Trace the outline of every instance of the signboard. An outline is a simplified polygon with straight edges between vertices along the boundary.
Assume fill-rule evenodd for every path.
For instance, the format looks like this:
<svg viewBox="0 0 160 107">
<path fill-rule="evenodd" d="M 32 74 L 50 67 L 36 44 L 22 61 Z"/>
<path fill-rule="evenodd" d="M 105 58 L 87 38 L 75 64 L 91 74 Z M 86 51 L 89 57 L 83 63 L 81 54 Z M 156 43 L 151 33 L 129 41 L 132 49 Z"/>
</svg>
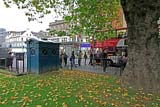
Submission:
<svg viewBox="0 0 160 107">
<path fill-rule="evenodd" d="M 82 42 L 81 47 L 86 47 L 87 48 L 91 47 L 91 44 L 89 43 L 83 43 Z"/>
</svg>

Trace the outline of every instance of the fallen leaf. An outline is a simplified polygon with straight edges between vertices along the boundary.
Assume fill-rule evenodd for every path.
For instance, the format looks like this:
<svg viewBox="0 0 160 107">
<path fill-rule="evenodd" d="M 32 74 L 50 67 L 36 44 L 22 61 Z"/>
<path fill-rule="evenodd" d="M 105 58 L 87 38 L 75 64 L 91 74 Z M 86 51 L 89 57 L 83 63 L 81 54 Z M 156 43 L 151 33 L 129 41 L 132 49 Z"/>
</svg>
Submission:
<svg viewBox="0 0 160 107">
<path fill-rule="evenodd" d="M 42 105 L 38 105 L 35 107 L 42 107 Z"/>
</svg>

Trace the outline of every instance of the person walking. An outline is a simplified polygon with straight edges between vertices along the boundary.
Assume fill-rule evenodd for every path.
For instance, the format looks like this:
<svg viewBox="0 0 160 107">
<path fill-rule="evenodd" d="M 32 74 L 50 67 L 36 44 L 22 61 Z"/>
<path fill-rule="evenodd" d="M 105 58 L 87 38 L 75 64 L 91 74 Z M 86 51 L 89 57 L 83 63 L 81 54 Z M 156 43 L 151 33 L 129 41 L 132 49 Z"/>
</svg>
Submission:
<svg viewBox="0 0 160 107">
<path fill-rule="evenodd" d="M 90 52 L 90 58 L 89 65 L 93 65 L 93 54 L 94 53 Z"/>
<path fill-rule="evenodd" d="M 102 52 L 102 58 L 103 68 L 103 72 L 107 71 L 106 70 L 107 64 L 107 50 L 105 48 Z"/>
<path fill-rule="evenodd" d="M 122 59 L 121 57 L 122 63 L 120 71 L 120 76 L 121 76 L 126 66 L 128 58 L 128 56 L 127 52 L 124 52 L 122 55 Z"/>
<path fill-rule="evenodd" d="M 65 67 L 67 64 L 67 62 L 68 56 L 64 51 L 64 61 Z"/>
<path fill-rule="evenodd" d="M 80 49 L 78 56 L 78 65 L 81 66 L 82 53 Z"/>
<path fill-rule="evenodd" d="M 59 59 L 60 59 L 60 67 L 62 68 L 63 56 L 63 52 L 61 51 Z"/>
<path fill-rule="evenodd" d="M 75 58 L 74 51 L 72 51 L 70 59 L 71 65 L 71 70 L 74 65 L 76 68 L 75 62 Z"/>
<path fill-rule="evenodd" d="M 85 51 L 84 56 L 85 64 L 86 66 L 87 58 L 87 53 Z"/>
</svg>

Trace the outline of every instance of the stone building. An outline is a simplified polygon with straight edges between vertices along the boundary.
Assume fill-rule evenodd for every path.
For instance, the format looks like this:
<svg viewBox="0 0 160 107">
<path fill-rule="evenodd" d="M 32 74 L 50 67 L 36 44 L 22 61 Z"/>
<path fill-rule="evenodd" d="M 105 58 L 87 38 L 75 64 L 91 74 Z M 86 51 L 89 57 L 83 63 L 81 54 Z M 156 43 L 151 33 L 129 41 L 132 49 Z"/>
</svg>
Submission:
<svg viewBox="0 0 160 107">
<path fill-rule="evenodd" d="M 69 27 L 64 21 L 65 20 L 55 20 L 55 22 L 53 22 L 49 23 L 49 29 L 47 30 L 54 30 L 63 31 L 67 31 Z"/>
</svg>

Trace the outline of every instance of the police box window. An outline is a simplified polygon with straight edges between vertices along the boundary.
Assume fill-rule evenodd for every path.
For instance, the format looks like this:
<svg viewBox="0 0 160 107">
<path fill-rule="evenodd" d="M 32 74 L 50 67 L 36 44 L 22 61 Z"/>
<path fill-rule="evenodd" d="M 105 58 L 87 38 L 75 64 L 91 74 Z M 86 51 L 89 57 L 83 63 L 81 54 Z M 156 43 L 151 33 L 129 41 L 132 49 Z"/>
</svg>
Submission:
<svg viewBox="0 0 160 107">
<path fill-rule="evenodd" d="M 43 55 L 47 55 L 48 54 L 48 50 L 47 49 L 43 49 L 42 52 Z"/>
<path fill-rule="evenodd" d="M 50 52 L 52 52 L 52 55 L 56 55 L 56 49 L 54 49 Z"/>
<path fill-rule="evenodd" d="M 33 48 L 31 48 L 31 55 L 35 55 L 35 49 Z"/>
</svg>

